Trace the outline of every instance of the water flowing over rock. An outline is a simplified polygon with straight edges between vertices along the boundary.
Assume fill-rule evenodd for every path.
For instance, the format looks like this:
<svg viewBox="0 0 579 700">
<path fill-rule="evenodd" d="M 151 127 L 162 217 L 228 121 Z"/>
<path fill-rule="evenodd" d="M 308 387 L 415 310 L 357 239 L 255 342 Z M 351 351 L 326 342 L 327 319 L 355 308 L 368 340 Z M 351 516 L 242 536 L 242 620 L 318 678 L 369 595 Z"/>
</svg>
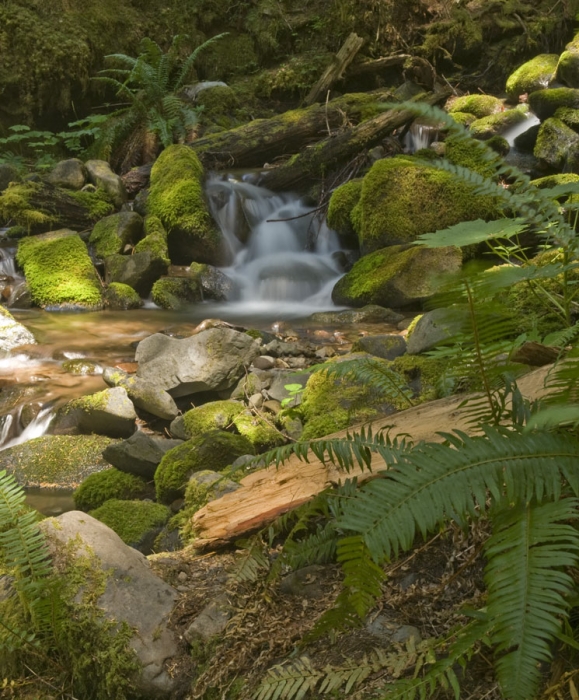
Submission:
<svg viewBox="0 0 579 700">
<path fill-rule="evenodd" d="M 22 345 L 35 344 L 36 342 L 33 334 L 21 324 L 15 320 L 10 313 L 0 306 L 0 352 L 8 352 L 13 349 Z"/>
<path fill-rule="evenodd" d="M 233 387 L 246 368 L 259 353 L 259 344 L 248 335 L 225 328 L 211 328 L 189 338 L 179 340 L 160 334 L 150 336 L 139 343 L 136 354 L 136 360 L 139 364 L 137 377 L 153 382 L 158 387 L 170 392 L 175 397 L 206 391 L 222 391 Z"/>
</svg>

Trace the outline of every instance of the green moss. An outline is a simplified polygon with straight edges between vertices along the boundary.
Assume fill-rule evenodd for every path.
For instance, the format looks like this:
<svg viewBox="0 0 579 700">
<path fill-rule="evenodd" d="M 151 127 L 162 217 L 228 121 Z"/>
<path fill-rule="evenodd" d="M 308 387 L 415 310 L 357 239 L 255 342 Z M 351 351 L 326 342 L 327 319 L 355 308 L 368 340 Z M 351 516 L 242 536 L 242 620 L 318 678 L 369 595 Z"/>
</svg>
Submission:
<svg viewBox="0 0 579 700">
<path fill-rule="evenodd" d="M 31 205 L 30 200 L 39 187 L 36 183 L 30 182 L 20 183 L 12 182 L 0 195 L 0 222 L 10 222 L 25 229 L 27 233 L 40 227 L 48 227 L 56 222 L 56 217 L 52 214 L 36 209 Z"/>
<path fill-rule="evenodd" d="M 131 234 L 133 230 L 129 230 L 126 226 L 127 213 L 124 212 L 106 217 L 97 222 L 94 227 L 89 238 L 89 243 L 93 245 L 97 256 L 101 258 L 116 254 L 122 253 L 126 244 L 130 243 L 132 238 Z"/>
<path fill-rule="evenodd" d="M 494 179 L 498 163 L 498 159 L 488 160 L 478 146 L 470 140 L 465 141 L 463 138 L 454 137 L 450 137 L 445 140 L 445 158 L 457 165 L 465 167 L 486 177 Z"/>
<path fill-rule="evenodd" d="M 110 499 L 135 499 L 145 497 L 148 493 L 147 483 L 143 478 L 123 472 L 115 468 L 109 468 L 87 477 L 75 491 L 73 495 L 76 508 L 86 512 L 97 509 Z"/>
<path fill-rule="evenodd" d="M 22 239 L 18 244 L 17 261 L 24 271 L 33 302 L 43 308 L 75 306 L 90 309 L 98 309 L 102 307 L 101 285 L 85 245 L 78 235 L 66 231 Z"/>
<path fill-rule="evenodd" d="M 218 255 L 221 245 L 220 235 L 211 217 L 204 198 L 202 184 L 204 175 L 203 168 L 199 159 L 192 149 L 184 145 L 173 145 L 163 151 L 152 168 L 150 192 L 147 201 L 147 209 L 150 214 L 158 217 L 169 234 L 170 242 L 174 237 L 176 250 L 180 250 L 185 246 L 191 250 L 201 247 L 203 256 Z M 175 262 L 191 263 L 192 254 L 187 260 Z"/>
<path fill-rule="evenodd" d="M 558 185 L 579 182 L 579 175 L 572 173 L 560 173 L 547 176 L 532 180 L 531 183 L 540 189 L 552 188 Z"/>
<path fill-rule="evenodd" d="M 114 282 L 111 282 L 106 289 L 104 297 L 105 305 L 110 308 L 118 310 L 126 310 L 139 308 L 144 304 L 139 295 L 133 288 L 126 284 Z"/>
<path fill-rule="evenodd" d="M 404 376 L 407 382 L 415 391 L 415 404 L 440 398 L 439 387 L 439 383 L 447 368 L 447 361 L 418 355 L 409 355 L 405 354 L 395 359 L 391 364 L 391 368 L 403 376 Z"/>
<path fill-rule="evenodd" d="M 487 146 L 497 153 L 499 156 L 504 157 L 509 153 L 510 149 L 510 145 L 508 141 L 503 136 L 496 135 L 487 140 Z"/>
<path fill-rule="evenodd" d="M 258 96 L 268 98 L 275 93 L 283 93 L 291 95 L 304 95 L 315 83 L 333 59 L 333 55 L 328 52 L 310 52 L 292 57 L 274 69 L 263 71 L 256 81 L 255 91 Z"/>
<path fill-rule="evenodd" d="M 470 134 L 474 137 L 482 140 L 486 140 L 496 135 L 499 135 L 512 127 L 525 121 L 527 117 L 523 108 L 515 108 L 479 119 L 470 124 Z"/>
<path fill-rule="evenodd" d="M 155 473 L 155 481 L 157 500 L 163 503 L 170 503 L 184 494 L 188 479 L 191 474 L 202 469 L 209 469 L 213 471 L 220 471 L 240 456 L 253 453 L 252 445 L 245 437 L 228 433 L 223 431 L 217 431 L 193 438 L 167 452 L 164 456 Z"/>
<path fill-rule="evenodd" d="M 46 487 L 75 488 L 92 473 L 101 471 L 109 466 L 102 457 L 102 450 L 115 441 L 107 437 L 94 435 L 62 436 L 47 435 L 4 450 L 0 456 L 0 467 L 12 474 L 20 484 L 29 487 L 42 486 Z"/>
<path fill-rule="evenodd" d="M 491 95 L 476 94 L 472 95 L 466 95 L 455 99 L 452 103 L 448 111 L 452 114 L 457 113 L 466 113 L 474 115 L 478 119 L 491 115 L 498 112 L 502 111 L 503 105 L 501 100 Z"/>
<path fill-rule="evenodd" d="M 197 281 L 189 278 L 177 278 L 165 277 L 156 281 L 152 287 L 151 296 L 154 303 L 162 308 L 172 310 L 178 310 L 189 304 L 202 301 L 202 294 Z"/>
<path fill-rule="evenodd" d="M 155 216 L 147 216 L 145 219 L 145 237 L 135 245 L 134 252 L 136 253 L 148 251 L 156 258 L 161 259 L 165 264 L 169 265 L 170 263 L 167 240 L 167 234 L 160 219 Z"/>
<path fill-rule="evenodd" d="M 339 379 L 329 377 L 325 371 L 318 371 L 310 377 L 304 390 L 302 402 L 299 409 L 305 425 L 301 438 L 305 440 L 322 437 L 356 424 L 370 421 L 392 412 L 397 408 L 409 408 L 408 402 L 374 386 L 362 384 L 348 377 Z M 373 362 L 387 367 L 392 363 L 378 358 L 372 358 Z"/>
<path fill-rule="evenodd" d="M 236 35 L 231 33 L 226 37 L 213 44 L 201 53 L 196 64 L 203 78 L 209 80 L 224 80 L 234 75 L 244 74 L 256 68 L 258 60 L 255 50 L 253 39 L 245 34 Z"/>
<path fill-rule="evenodd" d="M 579 109 L 575 109 L 567 107 L 561 107 L 556 110 L 554 117 L 560 120 L 565 124 L 576 131 L 579 131 Z"/>
<path fill-rule="evenodd" d="M 76 375 L 93 375 L 103 371 L 102 370 L 97 363 L 83 358 L 74 359 L 68 360 L 62 363 L 62 369 L 66 372 Z"/>
<path fill-rule="evenodd" d="M 246 410 L 235 417 L 234 422 L 235 427 L 241 435 L 247 438 L 255 450 L 258 452 L 284 444 L 287 440 L 274 425 L 269 423 L 263 417 L 253 414 L 250 410 Z"/>
<path fill-rule="evenodd" d="M 115 208 L 108 194 L 102 188 L 98 188 L 95 192 L 81 191 L 69 191 L 70 196 L 88 210 L 90 217 L 96 221 L 113 213 Z"/>
<path fill-rule="evenodd" d="M 572 150 L 576 148 L 579 143 L 579 137 L 575 131 L 564 124 L 561 120 L 552 117 L 545 120 L 540 127 L 533 153 L 538 158 L 544 161 L 553 167 L 560 168 L 564 167 Z"/>
<path fill-rule="evenodd" d="M 351 219 L 351 212 L 360 199 L 362 190 L 362 179 L 356 179 L 348 182 L 335 189 L 330 199 L 327 216 L 327 223 L 330 228 L 341 234 L 349 234 L 354 231 Z"/>
<path fill-rule="evenodd" d="M 224 430 L 233 425 L 233 421 L 244 409 L 244 405 L 240 402 L 228 400 L 210 402 L 187 411 L 183 416 L 183 426 L 188 437 L 195 437 L 214 430 Z"/>
<path fill-rule="evenodd" d="M 406 339 L 408 340 L 412 334 L 419 320 L 422 318 L 423 314 L 417 314 L 413 319 L 409 325 L 407 329 L 407 334 Z"/>
<path fill-rule="evenodd" d="M 133 500 L 123 500 L 114 498 L 106 501 L 102 506 L 92 510 L 89 514 L 111 528 L 127 544 L 131 546 L 138 546 L 152 530 L 158 530 L 166 524 L 170 517 L 170 510 L 166 506 L 149 501 Z"/>
<path fill-rule="evenodd" d="M 480 218 L 489 219 L 498 216 L 493 198 L 474 195 L 473 188 L 447 172 L 420 165 L 408 158 L 397 157 L 377 161 L 364 178 L 360 203 L 352 210 L 351 218 L 359 234 L 362 250 L 368 252 L 390 245 L 415 241 L 420 234 L 442 229 L 462 221 Z"/>
<path fill-rule="evenodd" d="M 542 88 L 546 87 L 553 76 L 556 70 L 559 57 L 557 54 L 539 54 L 516 69 L 508 78 L 506 84 L 506 91 L 510 98 L 514 99 L 525 93 L 530 93 Z"/>
<path fill-rule="evenodd" d="M 529 95 L 528 103 L 532 111 L 543 121 L 553 116 L 559 108 L 564 107 L 575 109 L 579 107 L 579 90 L 570 88 L 561 87 L 561 88 L 544 89 L 538 90 Z"/>
<path fill-rule="evenodd" d="M 450 114 L 454 121 L 464 126 L 469 126 L 478 118 L 471 114 L 458 112 L 453 112 L 455 113 Z"/>
</svg>

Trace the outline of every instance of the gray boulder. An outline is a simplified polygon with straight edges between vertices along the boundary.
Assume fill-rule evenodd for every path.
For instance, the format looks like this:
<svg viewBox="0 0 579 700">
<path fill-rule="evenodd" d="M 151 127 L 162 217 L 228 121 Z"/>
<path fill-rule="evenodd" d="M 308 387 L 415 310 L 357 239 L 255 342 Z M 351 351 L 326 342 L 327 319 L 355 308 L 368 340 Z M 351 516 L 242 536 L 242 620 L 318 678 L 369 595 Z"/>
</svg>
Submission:
<svg viewBox="0 0 579 700">
<path fill-rule="evenodd" d="M 122 542 L 119 536 L 103 523 L 80 511 L 70 511 L 58 517 L 44 520 L 41 525 L 53 554 L 53 559 L 61 575 L 66 576 L 67 567 L 71 559 L 83 558 L 83 566 L 94 567 L 99 581 L 101 571 L 104 576 L 104 590 L 92 604 L 103 613 L 105 618 L 116 623 L 125 623 L 135 631 L 129 642 L 142 668 L 135 679 L 135 688 L 139 694 L 152 698 L 169 698 L 179 681 L 165 670 L 165 662 L 178 654 L 178 642 L 175 634 L 169 627 L 169 620 L 177 598 L 177 592 L 153 573 L 145 556 Z M 85 604 L 96 595 L 87 584 L 79 590 L 72 603 Z M 96 577 L 88 575 L 87 582 Z"/>
<path fill-rule="evenodd" d="M 128 255 L 113 254 L 106 257 L 104 262 L 105 266 L 105 280 L 107 284 L 114 282 L 126 284 L 138 292 L 140 296 L 147 297 L 156 281 L 168 271 L 167 261 L 148 250 Z"/>
<path fill-rule="evenodd" d="M 330 325 L 335 324 L 373 323 L 387 323 L 396 324 L 404 319 L 403 315 L 391 309 L 376 305 L 368 305 L 358 309 L 349 309 L 341 311 L 329 312 L 318 312 L 311 315 L 310 319 L 312 322 Z"/>
<path fill-rule="evenodd" d="M 384 335 L 366 336 L 359 339 L 352 345 L 352 352 L 366 352 L 374 356 L 389 360 L 393 360 L 397 357 L 406 353 L 406 342 L 404 338 L 396 334 L 382 334 Z"/>
<path fill-rule="evenodd" d="M 109 367 L 104 370 L 103 379 L 110 386 L 116 386 L 124 389 L 135 406 L 147 412 L 164 420 L 171 420 L 177 416 L 179 411 L 173 399 L 169 393 L 160 387 L 153 381 L 149 381 L 130 375 L 124 371 Z"/>
<path fill-rule="evenodd" d="M 135 422 L 137 417 L 133 404 L 129 398 L 125 389 L 120 387 L 115 387 L 90 395 L 74 399 L 60 409 L 52 424 L 52 431 L 56 434 L 64 434 L 74 432 L 93 433 L 115 437 L 127 437 L 133 434 L 136 428 Z"/>
<path fill-rule="evenodd" d="M 197 282 L 202 294 L 203 300 L 226 301 L 232 297 L 235 287 L 233 281 L 219 269 L 210 265 L 194 263 L 190 267 L 190 276 Z"/>
<path fill-rule="evenodd" d="M 431 349 L 436 345 L 451 338 L 459 333 L 462 328 L 462 318 L 458 316 L 456 311 L 451 311 L 442 308 L 430 311 L 422 315 L 417 322 L 407 340 L 407 353 L 411 355 L 416 355 Z"/>
<path fill-rule="evenodd" d="M 121 178 L 113 172 L 110 166 L 106 161 L 98 160 L 88 160 L 85 164 L 89 179 L 92 184 L 103 189 L 111 198 L 116 207 L 119 208 L 124 204 L 127 199 L 127 193 L 123 182 Z"/>
<path fill-rule="evenodd" d="M 150 336 L 139 343 L 136 354 L 136 360 L 139 364 L 137 377 L 152 382 L 158 387 L 170 392 L 172 396 L 178 397 L 205 391 L 225 391 L 234 386 L 245 370 L 260 353 L 260 345 L 248 335 L 226 328 L 217 327 L 208 329 L 186 339 L 176 339 L 160 334 Z"/>
<path fill-rule="evenodd" d="M 58 187 L 74 190 L 81 190 L 87 182 L 87 170 L 82 161 L 76 158 L 61 161 L 52 169 L 47 178 L 50 183 Z"/>
<path fill-rule="evenodd" d="M 232 615 L 231 608 L 228 604 L 227 599 L 225 595 L 221 595 L 209 604 L 195 617 L 193 621 L 184 633 L 185 639 L 191 644 L 201 641 L 205 643 L 223 633 Z"/>
<path fill-rule="evenodd" d="M 14 319 L 13 317 L 4 307 L 0 306 L 0 352 L 8 352 L 17 347 L 30 344 L 37 344 L 33 334 L 21 324 Z"/>
<path fill-rule="evenodd" d="M 181 440 L 157 438 L 146 434 L 141 431 L 136 431 L 129 439 L 109 445 L 102 453 L 103 458 L 110 464 L 121 471 L 141 476 L 147 479 L 152 479 L 159 463 L 167 451 L 181 444 Z"/>
<path fill-rule="evenodd" d="M 579 135 L 575 131 L 560 120 L 555 118 L 549 118 L 541 125 L 534 150 L 534 155 L 542 161 L 552 167 L 558 169 L 562 169 L 569 160 L 576 156 L 579 151 Z"/>
</svg>

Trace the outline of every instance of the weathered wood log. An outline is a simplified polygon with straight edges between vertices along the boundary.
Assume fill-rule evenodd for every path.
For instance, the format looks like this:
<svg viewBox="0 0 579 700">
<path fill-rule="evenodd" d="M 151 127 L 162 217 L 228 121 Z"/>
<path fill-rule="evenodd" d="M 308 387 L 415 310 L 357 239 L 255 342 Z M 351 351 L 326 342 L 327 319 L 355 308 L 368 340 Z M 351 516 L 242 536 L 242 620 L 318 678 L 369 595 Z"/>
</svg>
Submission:
<svg viewBox="0 0 579 700">
<path fill-rule="evenodd" d="M 320 100 L 320 98 L 325 98 L 328 91 L 334 83 L 342 77 L 345 71 L 351 63 L 364 43 L 364 39 L 360 37 L 355 33 L 351 33 L 346 40 L 332 61 L 316 84 L 312 88 L 304 101 L 304 105 L 309 106 Z"/>
<path fill-rule="evenodd" d="M 359 481 L 373 477 L 370 472 L 356 469 L 347 474 L 332 462 L 322 463 L 310 452 L 308 462 L 304 462 L 293 456 L 278 468 L 272 466 L 249 475 L 242 480 L 240 489 L 209 503 L 194 515 L 193 523 L 198 535 L 194 545 L 199 550 L 215 549 L 268 525 L 278 516 L 290 511 L 312 499 L 315 495 L 347 478 L 357 477 Z M 464 403 L 464 396 L 450 397 L 427 403 L 373 422 L 372 427 L 374 433 L 386 424 L 392 426 L 390 435 L 410 435 L 414 442 L 424 441 L 441 442 L 444 438 L 439 434 L 459 429 L 468 434 L 473 434 L 472 420 Z M 518 385 L 524 397 L 533 400 L 545 395 L 544 383 L 552 365 L 538 369 L 519 379 Z M 387 468 L 379 454 L 372 457 L 373 473 Z M 346 430 L 328 437 L 345 437 Z"/>
<path fill-rule="evenodd" d="M 526 341 L 518 348 L 513 353 L 510 359 L 514 362 L 525 364 L 538 367 L 555 362 L 560 353 L 560 349 L 532 341 Z"/>
<path fill-rule="evenodd" d="M 260 181 L 261 185 L 273 190 L 288 190 L 313 181 L 329 171 L 350 160 L 364 150 L 373 146 L 396 129 L 401 127 L 415 118 L 409 110 L 398 111 L 388 110 L 376 117 L 353 127 L 347 127 L 302 151 L 286 163 L 263 174 Z M 436 104 L 444 100 L 451 94 L 450 90 L 420 95 L 420 101 L 432 105 Z"/>
<path fill-rule="evenodd" d="M 381 57 L 377 59 L 369 60 L 350 65 L 346 72 L 347 78 L 378 72 L 383 69 L 398 65 L 403 65 L 407 58 L 411 58 L 411 54 L 400 54 L 386 57 Z"/>
<path fill-rule="evenodd" d="M 378 90 L 373 92 L 348 94 L 330 101 L 327 105 L 313 105 L 307 108 L 293 110 L 269 119 L 255 120 L 245 125 L 223 132 L 198 139 L 190 144 L 207 168 L 220 169 L 226 167 L 260 167 L 277 157 L 298 152 L 306 145 L 328 133 L 328 129 L 337 129 L 347 121 L 358 123 L 374 106 L 391 98 L 391 92 L 387 90 Z"/>
</svg>

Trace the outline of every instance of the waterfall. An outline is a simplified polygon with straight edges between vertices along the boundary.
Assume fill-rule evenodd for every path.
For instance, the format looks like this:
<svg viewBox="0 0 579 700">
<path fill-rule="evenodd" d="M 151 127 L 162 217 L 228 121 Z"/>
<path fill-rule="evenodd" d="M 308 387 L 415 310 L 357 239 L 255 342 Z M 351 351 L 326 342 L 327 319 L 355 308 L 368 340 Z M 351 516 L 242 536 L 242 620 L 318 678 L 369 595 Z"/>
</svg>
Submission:
<svg viewBox="0 0 579 700">
<path fill-rule="evenodd" d="M 2 433 L 0 437 L 0 451 L 23 443 L 27 441 L 41 436 L 45 434 L 54 416 L 54 412 L 52 406 L 41 409 L 35 418 L 15 437 L 5 442 L 3 441 L 10 435 L 10 429 L 14 420 L 12 415 L 5 416 L 2 428 Z M 20 423 L 18 414 L 17 424 Z"/>
<path fill-rule="evenodd" d="M 439 131 L 438 127 L 421 123 L 413 122 L 404 137 L 404 147 L 406 152 L 412 154 L 419 150 L 427 148 L 438 139 Z"/>
<path fill-rule="evenodd" d="M 237 309 L 244 312 L 305 315 L 313 311 L 332 308 L 331 293 L 334 285 L 343 273 L 336 255 L 340 249 L 338 238 L 303 200 L 291 194 L 277 194 L 244 180 L 231 177 L 221 179 L 215 176 L 208 181 L 207 192 L 212 212 L 233 255 L 233 263 L 223 271 L 234 281 L 235 295 L 228 305 L 230 311 Z"/>
</svg>

